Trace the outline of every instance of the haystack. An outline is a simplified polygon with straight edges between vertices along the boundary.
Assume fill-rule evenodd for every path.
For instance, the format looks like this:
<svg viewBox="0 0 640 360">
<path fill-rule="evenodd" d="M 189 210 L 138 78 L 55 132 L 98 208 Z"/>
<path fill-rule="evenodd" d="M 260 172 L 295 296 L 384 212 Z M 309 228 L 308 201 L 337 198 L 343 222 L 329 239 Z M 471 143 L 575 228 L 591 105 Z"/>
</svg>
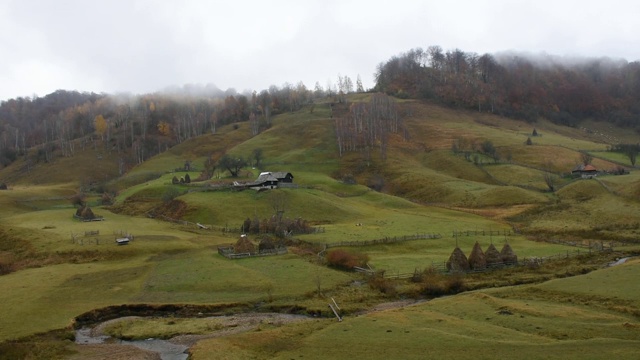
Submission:
<svg viewBox="0 0 640 360">
<path fill-rule="evenodd" d="M 243 253 L 254 253 L 255 251 L 255 245 L 250 241 L 246 235 L 241 235 L 240 239 L 238 240 L 234 246 L 234 253 L 238 254 Z"/>
<path fill-rule="evenodd" d="M 503 265 L 503 261 L 502 257 L 500 253 L 495 247 L 493 244 L 490 244 L 485 253 L 485 257 L 487 266 L 498 266 Z"/>
<path fill-rule="evenodd" d="M 487 264 L 484 252 L 481 248 L 480 243 L 476 242 L 468 259 L 469 263 L 471 269 L 476 270 L 480 270 L 485 269 Z"/>
<path fill-rule="evenodd" d="M 450 256 L 447 262 L 446 261 L 446 266 L 447 270 L 455 272 L 467 272 L 470 268 L 468 260 L 466 256 L 460 248 L 456 247 Z"/>
<path fill-rule="evenodd" d="M 93 212 L 89 206 L 85 206 L 80 208 L 76 211 L 76 216 L 86 220 L 90 220 L 96 218 L 95 214 Z"/>
<path fill-rule="evenodd" d="M 260 240 L 258 247 L 258 248 L 260 252 L 274 250 L 276 247 L 275 243 L 269 238 L 268 237 L 264 237 L 264 238 Z"/>
<path fill-rule="evenodd" d="M 517 264 L 517 256 L 513 250 L 508 243 L 507 244 L 506 242 L 501 251 L 501 255 L 502 259 L 505 264 Z"/>
</svg>

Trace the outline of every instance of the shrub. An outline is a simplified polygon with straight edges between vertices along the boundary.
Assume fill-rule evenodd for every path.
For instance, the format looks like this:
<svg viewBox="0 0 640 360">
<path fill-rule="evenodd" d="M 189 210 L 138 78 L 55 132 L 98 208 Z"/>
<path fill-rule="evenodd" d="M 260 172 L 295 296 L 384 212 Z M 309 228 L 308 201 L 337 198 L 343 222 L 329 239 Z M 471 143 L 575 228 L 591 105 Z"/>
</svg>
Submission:
<svg viewBox="0 0 640 360">
<path fill-rule="evenodd" d="M 438 273 L 435 269 L 429 268 L 423 272 L 423 281 L 419 291 L 422 295 L 433 297 L 455 294 L 464 291 L 466 287 L 464 283 L 464 277 L 460 274 L 454 274 L 446 275 Z"/>
<path fill-rule="evenodd" d="M 345 250 L 339 249 L 328 251 L 326 258 L 329 265 L 330 266 L 346 270 L 353 270 L 353 268 L 357 266 L 360 267 L 365 266 L 369 259 L 369 258 L 366 254 L 349 252 Z"/>
<path fill-rule="evenodd" d="M 393 296 L 397 294 L 396 286 L 392 280 L 385 279 L 383 273 L 381 274 L 377 274 L 370 277 L 368 283 L 371 288 L 378 290 L 383 293 L 387 295 Z"/>
</svg>

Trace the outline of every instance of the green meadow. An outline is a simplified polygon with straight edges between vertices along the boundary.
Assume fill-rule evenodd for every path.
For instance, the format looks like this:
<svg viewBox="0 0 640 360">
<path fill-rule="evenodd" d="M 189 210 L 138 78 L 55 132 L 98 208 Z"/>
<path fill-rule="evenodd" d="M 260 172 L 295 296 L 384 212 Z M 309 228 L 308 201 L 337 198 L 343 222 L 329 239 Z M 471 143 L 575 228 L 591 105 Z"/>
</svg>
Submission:
<svg viewBox="0 0 640 360">
<path fill-rule="evenodd" d="M 609 269 L 589 261 L 605 261 L 638 253 L 640 176 L 632 166 L 626 176 L 603 175 L 589 181 L 569 176 L 585 151 L 592 155 L 595 167 L 608 170 L 625 161 L 607 150 L 607 144 L 578 129 L 563 128 L 545 121 L 529 124 L 492 115 L 450 110 L 426 103 L 402 101 L 407 135 L 392 134 L 384 157 L 379 149 L 365 149 L 339 156 L 328 105 L 275 116 L 271 127 L 253 137 L 246 122 L 219 128 L 217 132 L 189 140 L 145 161 L 119 177 L 116 156 L 90 147 L 75 157 L 33 167 L 30 177 L 22 176 L 23 161 L 0 170 L 0 177 L 11 185 L 0 196 L 0 328 L 0 351 L 21 342 L 39 349 L 51 346 L 51 352 L 36 358 L 64 358 L 82 347 L 37 334 L 52 331 L 69 331 L 75 318 L 83 313 L 119 304 L 241 305 L 259 311 L 295 311 L 323 316 L 295 324 L 263 324 L 245 333 L 202 340 L 191 348 L 192 359 L 293 358 L 406 358 L 489 359 L 517 354 L 523 358 L 634 358 L 640 336 L 638 289 L 632 285 L 640 270 L 637 259 Z M 491 243 L 499 249 L 507 242 L 520 259 L 566 254 L 577 249 L 564 243 L 617 243 L 613 253 L 584 258 L 585 264 L 555 263 L 560 268 L 516 269 L 462 277 L 462 283 L 475 290 L 433 299 L 420 289 L 430 284 L 384 279 L 377 284 L 363 275 L 331 267 L 325 260 L 324 246 L 348 242 L 398 238 L 423 234 L 439 235 L 435 238 L 339 249 L 366 255 L 372 268 L 389 275 L 419 272 L 445 263 L 457 245 L 468 257 L 476 241 L 485 251 Z M 284 218 L 303 219 L 318 231 L 291 235 L 287 255 L 231 260 L 219 255 L 216 247 L 237 242 L 244 219 L 269 220 L 278 208 Z M 131 329 L 115 329 L 126 336 L 142 336 L 158 326 L 158 334 L 203 333 L 219 329 L 219 325 L 183 318 L 166 328 L 155 319 L 138 319 Z M 262 167 L 246 166 L 236 179 L 219 167 L 211 179 L 196 181 L 207 157 L 216 161 L 226 154 L 248 158 L 256 148 L 263 151 Z M 235 190 L 229 184 L 254 180 L 261 171 L 291 171 L 296 187 L 265 191 Z M 74 219 L 73 198 L 81 193 L 102 221 L 84 222 Z M 87 191 L 86 175 L 95 163 L 101 189 L 115 192 L 114 205 L 100 205 L 101 191 Z M 327 304 L 333 297 L 342 307 L 346 321 L 331 320 Z M 410 299 L 421 301 L 411 306 L 372 312 L 377 305 Z M 499 154 L 497 161 L 477 150 L 486 141 L 492 142 Z M 135 237 L 127 246 L 118 246 L 114 239 L 130 233 Z M 171 180 L 188 174 L 191 184 L 173 184 Z M 469 146 L 456 154 L 452 149 L 454 140 Z M 555 188 L 551 192 L 544 178 L 550 174 Z M 539 135 L 526 145 L 534 126 Z M 192 171 L 179 171 L 190 161 Z M 260 235 L 249 234 L 255 245 Z"/>
</svg>

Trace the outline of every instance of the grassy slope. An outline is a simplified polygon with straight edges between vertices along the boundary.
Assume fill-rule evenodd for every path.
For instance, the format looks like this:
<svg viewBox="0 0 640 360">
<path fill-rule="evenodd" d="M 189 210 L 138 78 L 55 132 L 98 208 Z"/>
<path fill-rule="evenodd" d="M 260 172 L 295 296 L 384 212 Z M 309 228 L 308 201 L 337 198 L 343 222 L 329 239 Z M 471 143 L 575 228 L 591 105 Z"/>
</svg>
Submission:
<svg viewBox="0 0 640 360">
<path fill-rule="evenodd" d="M 492 359 L 517 355 L 529 359 L 564 358 L 569 359 L 608 359 L 613 357 L 621 359 L 635 359 L 640 341 L 640 323 L 631 312 L 640 310 L 639 295 L 636 288 L 626 285 L 640 274 L 640 262 L 636 260 L 628 264 L 572 278 L 554 280 L 543 284 L 477 291 L 456 296 L 437 299 L 420 305 L 345 318 L 342 323 L 326 320 L 270 329 L 229 337 L 201 341 L 192 349 L 193 359 L 246 358 L 328 358 L 343 359 L 360 358 L 381 359 L 392 358 L 415 359 L 429 358 L 456 359 Z"/>
<path fill-rule="evenodd" d="M 331 125 L 327 110 L 320 106 L 316 111 L 281 115 L 274 119 L 273 127 L 252 138 L 246 123 L 235 130 L 230 125 L 213 134 L 188 141 L 140 165 L 111 185 L 122 190 L 117 200 L 149 201 L 151 207 L 160 204 L 174 174 L 169 173 L 189 159 L 199 168 L 206 156 L 220 157 L 225 151 L 247 157 L 256 147 L 264 149 L 264 170 L 293 172 L 300 189 L 283 191 L 289 199 L 285 215 L 324 224 L 326 232 L 302 237 L 320 243 L 348 240 L 362 240 L 420 232 L 441 233 L 446 237 L 437 242 L 419 241 L 365 249 L 375 267 L 403 272 L 428 266 L 431 261 L 443 261 L 450 252 L 454 241 L 449 235 L 453 230 L 510 229 L 497 215 L 486 218 L 477 214 L 519 212 L 522 205 L 553 204 L 550 199 L 569 204 L 546 226 L 536 214 L 519 219 L 537 228 L 548 227 L 557 231 L 565 216 L 579 228 L 579 221 L 615 218 L 621 202 L 635 210 L 635 203 L 628 199 L 639 192 L 637 176 L 602 178 L 616 193 L 598 191 L 589 204 L 572 194 L 572 183 L 553 196 L 532 189 L 543 189 L 539 179 L 530 182 L 526 177 L 541 177 L 540 169 L 549 167 L 560 173 L 571 169 L 580 155 L 576 150 L 604 150 L 605 145 L 591 141 L 588 135 L 545 123 L 535 124 L 542 137 L 534 138 L 534 146 L 523 145 L 531 125 L 483 114 L 451 111 L 430 105 L 407 102 L 404 106 L 414 107 L 407 120 L 410 136 L 408 141 L 394 135 L 386 163 L 375 157 L 366 165 L 360 153 L 337 158 Z M 73 252 L 73 257 L 39 268 L 24 270 L 0 278 L 0 301 L 9 304 L 0 314 L 2 321 L 0 340 L 65 326 L 73 316 L 95 307 L 128 302 L 197 302 L 258 301 L 270 297 L 281 304 L 313 291 L 315 278 L 320 272 L 324 287 L 333 288 L 351 280 L 346 274 L 315 266 L 296 256 L 230 262 L 215 255 L 216 244 L 232 242 L 236 239 L 218 234 L 195 233 L 158 221 L 112 214 L 105 209 L 94 210 L 108 219 L 104 222 L 88 224 L 73 222 L 66 197 L 74 194 L 80 174 L 58 169 L 84 169 L 96 163 L 92 152 L 34 170 L 32 184 L 48 180 L 61 185 L 17 186 L 9 192 L 0 193 L 2 223 L 29 241 L 37 253 Z M 242 192 L 191 193 L 178 197 L 189 205 L 186 219 L 222 226 L 238 226 L 245 217 L 268 217 L 272 211 L 267 193 Z M 479 141 L 490 138 L 502 153 L 511 152 L 513 163 L 478 167 L 449 151 L 453 139 L 462 136 Z M 409 200 L 379 193 L 360 185 L 345 185 L 332 176 L 351 172 L 363 183 L 374 174 L 382 174 L 386 182 L 385 191 Z M 519 256 L 555 254 L 561 247 L 527 242 L 523 237 L 510 240 Z M 70 234 L 99 229 L 104 245 L 71 244 Z M 118 247 L 109 242 L 120 229 L 140 237 L 130 247 Z M 419 205 L 425 202 L 475 209 L 475 214 Z M 476 239 L 487 247 L 485 238 L 460 239 L 465 252 Z M 10 167 L 1 171 L 5 179 L 20 173 Z M 242 180 L 255 177 L 258 170 L 247 170 Z M 582 212 L 582 218 L 575 218 L 571 211 Z M 596 204 L 599 212 L 590 212 Z M 635 221 L 631 215 L 623 221 Z M 182 192 L 189 187 L 177 186 Z M 610 166 L 604 161 L 598 167 Z"/>
</svg>

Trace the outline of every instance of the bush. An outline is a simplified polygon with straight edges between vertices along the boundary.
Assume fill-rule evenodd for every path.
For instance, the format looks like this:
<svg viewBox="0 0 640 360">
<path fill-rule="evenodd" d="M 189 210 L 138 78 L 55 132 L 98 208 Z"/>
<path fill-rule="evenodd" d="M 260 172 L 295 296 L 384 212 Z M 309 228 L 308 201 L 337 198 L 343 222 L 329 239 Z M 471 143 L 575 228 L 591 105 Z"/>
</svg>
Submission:
<svg viewBox="0 0 640 360">
<path fill-rule="evenodd" d="M 377 274 L 369 278 L 369 286 L 373 289 L 379 290 L 381 292 L 387 295 L 393 296 L 397 294 L 396 286 L 393 281 L 389 279 L 385 279 L 383 274 Z"/>
<path fill-rule="evenodd" d="M 437 297 L 447 295 L 456 294 L 465 290 L 466 288 L 463 276 L 459 274 L 446 275 L 439 273 L 432 268 L 431 268 L 424 271 L 422 278 L 423 278 L 423 282 L 419 289 L 420 294 L 431 297 Z"/>
<path fill-rule="evenodd" d="M 346 270 L 353 270 L 354 267 L 359 267 L 366 266 L 366 264 L 369 260 L 369 258 L 366 254 L 349 252 L 345 250 L 339 249 L 335 249 L 337 250 L 332 250 L 327 253 L 326 259 L 329 266 Z"/>
</svg>

